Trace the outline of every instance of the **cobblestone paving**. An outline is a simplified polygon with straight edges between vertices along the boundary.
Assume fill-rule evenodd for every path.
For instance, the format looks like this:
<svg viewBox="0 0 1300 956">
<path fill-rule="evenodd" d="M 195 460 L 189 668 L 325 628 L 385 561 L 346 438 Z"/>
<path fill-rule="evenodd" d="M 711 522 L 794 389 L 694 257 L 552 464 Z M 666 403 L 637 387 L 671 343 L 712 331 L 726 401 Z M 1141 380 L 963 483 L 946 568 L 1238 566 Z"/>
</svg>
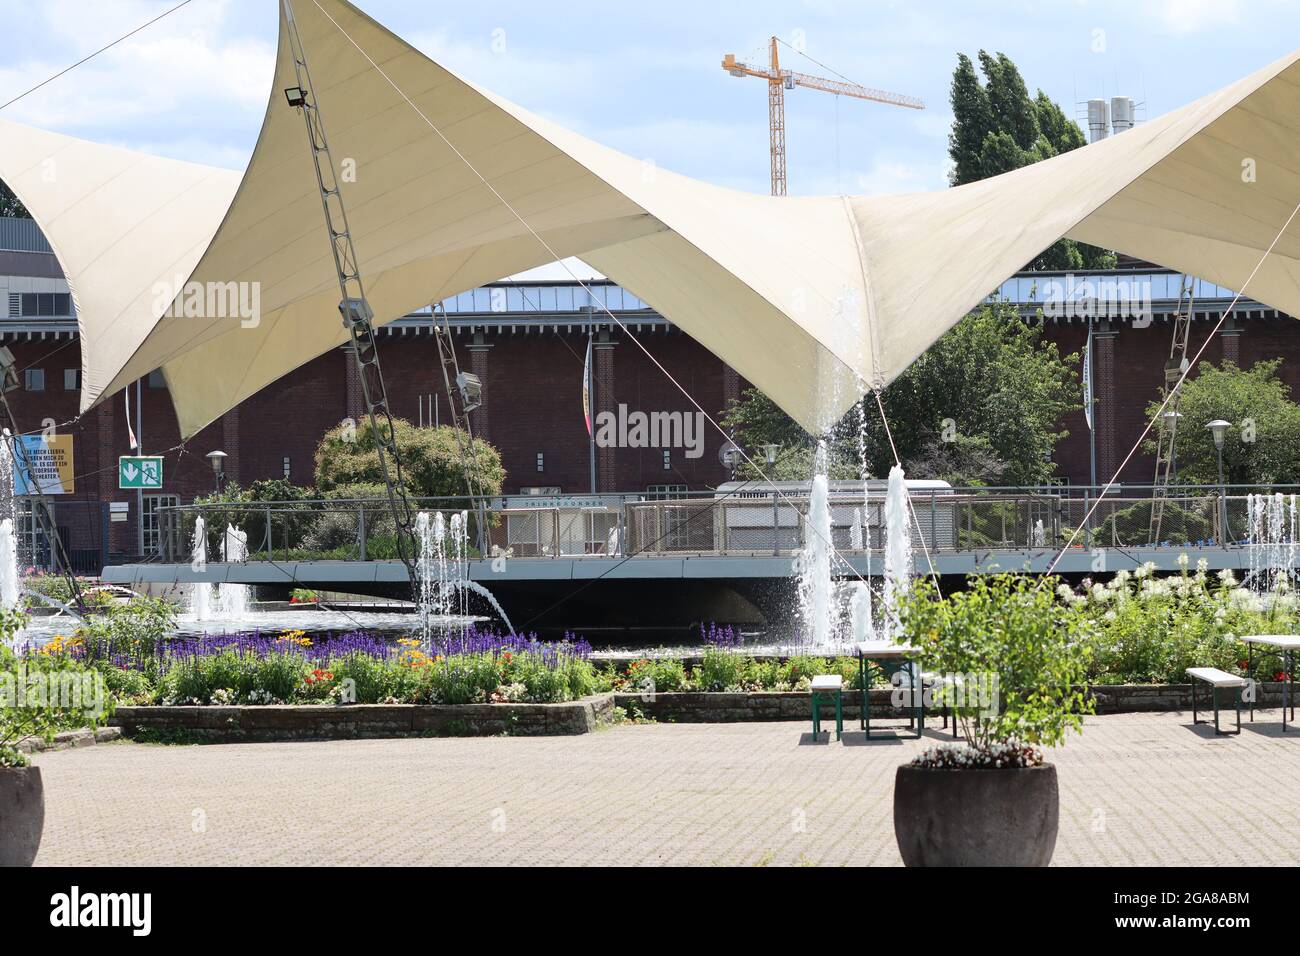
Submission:
<svg viewBox="0 0 1300 956">
<path fill-rule="evenodd" d="M 422 739 L 201 746 L 159 746 L 118 743 L 38 756 L 47 792 L 46 830 L 37 864 L 535 864 L 899 865 L 890 818 L 894 769 L 921 746 L 916 740 L 864 740 L 856 728 L 840 743 L 812 742 L 806 724 L 626 725 L 571 738 Z M 1300 862 L 1300 731 L 1282 738 L 1277 710 L 1264 711 L 1235 738 L 1215 738 L 1186 714 L 1115 715 L 1089 719 L 1085 733 L 1054 754 L 1063 793 L 1056 864 L 1268 864 Z"/>
</svg>

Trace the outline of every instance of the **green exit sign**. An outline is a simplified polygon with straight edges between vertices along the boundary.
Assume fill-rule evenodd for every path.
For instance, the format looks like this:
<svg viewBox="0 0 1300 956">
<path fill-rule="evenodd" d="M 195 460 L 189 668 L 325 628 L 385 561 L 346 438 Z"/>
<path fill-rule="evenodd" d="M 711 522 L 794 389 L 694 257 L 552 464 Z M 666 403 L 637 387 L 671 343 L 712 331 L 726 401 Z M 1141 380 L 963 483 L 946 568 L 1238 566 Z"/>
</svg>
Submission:
<svg viewBox="0 0 1300 956">
<path fill-rule="evenodd" d="M 125 457 L 119 457 L 119 489 L 161 489 L 163 480 L 163 457 Z"/>
</svg>

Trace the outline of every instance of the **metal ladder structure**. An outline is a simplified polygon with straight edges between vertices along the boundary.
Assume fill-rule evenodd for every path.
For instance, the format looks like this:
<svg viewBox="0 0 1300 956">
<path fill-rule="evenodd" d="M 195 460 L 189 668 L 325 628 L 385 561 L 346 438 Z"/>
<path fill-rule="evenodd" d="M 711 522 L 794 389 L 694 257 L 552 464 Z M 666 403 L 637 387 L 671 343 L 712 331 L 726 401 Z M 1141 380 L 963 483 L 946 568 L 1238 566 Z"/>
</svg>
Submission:
<svg viewBox="0 0 1300 956">
<path fill-rule="evenodd" d="M 406 491 L 402 464 L 380 362 L 373 323 L 373 312 L 367 301 L 338 180 L 290 0 L 282 0 L 298 86 L 284 91 L 290 106 L 299 109 L 304 118 L 341 295 L 339 309 L 351 339 L 352 352 L 358 368 L 363 399 L 378 454 L 381 475 L 386 486 L 396 530 L 397 553 L 408 572 L 414 598 L 419 600 L 419 575 L 416 563 L 419 550 L 415 528 L 416 510 Z"/>
<path fill-rule="evenodd" d="M 1178 386 L 1187 367 L 1187 356 L 1194 303 L 1194 279 L 1188 275 L 1182 275 L 1178 305 L 1174 318 L 1174 326 L 1169 358 L 1165 364 L 1161 397 L 1168 400 L 1162 417 L 1158 424 L 1157 448 L 1150 527 L 1150 540 L 1154 543 L 1160 540 L 1162 521 L 1170 483 L 1176 475 L 1176 446 L 1181 390 Z"/>
<path fill-rule="evenodd" d="M 485 499 L 473 452 L 474 438 L 469 413 L 480 404 L 476 397 L 472 397 L 467 386 L 482 387 L 476 377 L 461 372 L 457 358 L 446 312 L 441 303 L 433 305 L 433 326 L 451 419 L 464 469 L 466 485 L 474 505 L 477 526 L 476 535 L 480 555 L 487 556 L 488 547 Z"/>
</svg>

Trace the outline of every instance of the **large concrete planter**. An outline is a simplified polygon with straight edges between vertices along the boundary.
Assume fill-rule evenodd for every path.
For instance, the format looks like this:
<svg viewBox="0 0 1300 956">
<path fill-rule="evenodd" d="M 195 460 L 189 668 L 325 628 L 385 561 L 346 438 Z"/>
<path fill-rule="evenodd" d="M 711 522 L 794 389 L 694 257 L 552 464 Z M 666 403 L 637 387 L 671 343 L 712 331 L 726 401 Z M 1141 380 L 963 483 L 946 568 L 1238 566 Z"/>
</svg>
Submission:
<svg viewBox="0 0 1300 956">
<path fill-rule="evenodd" d="M 34 766 L 19 768 L 0 768 L 0 867 L 31 866 L 40 846 L 44 821 L 43 787 L 40 769 Z"/>
<path fill-rule="evenodd" d="M 1055 766 L 1049 764 L 1034 768 L 953 770 L 898 767 L 894 795 L 894 824 L 897 843 L 906 866 L 995 866 L 1014 867 L 1047 866 L 1051 860 L 1058 832 L 1059 796 Z"/>
</svg>

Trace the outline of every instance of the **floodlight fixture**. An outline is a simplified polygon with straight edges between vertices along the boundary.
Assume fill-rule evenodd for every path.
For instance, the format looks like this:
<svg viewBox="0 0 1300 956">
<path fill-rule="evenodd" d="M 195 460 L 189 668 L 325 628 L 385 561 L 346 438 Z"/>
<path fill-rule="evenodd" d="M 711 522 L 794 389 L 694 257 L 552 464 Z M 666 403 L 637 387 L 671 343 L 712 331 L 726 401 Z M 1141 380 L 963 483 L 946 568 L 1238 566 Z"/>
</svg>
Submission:
<svg viewBox="0 0 1300 956">
<path fill-rule="evenodd" d="M 372 310 L 365 298 L 348 298 L 339 303 L 339 310 L 343 319 L 344 326 L 349 329 L 372 322 L 374 315 Z"/>
<path fill-rule="evenodd" d="M 2 386 L 0 390 L 6 393 L 20 387 L 16 358 L 8 347 L 0 346 L 0 376 L 2 376 Z"/>
<path fill-rule="evenodd" d="M 302 108 L 306 106 L 307 100 L 307 91 L 300 87 L 292 87 L 284 90 L 285 95 L 289 105 L 294 108 Z"/>
<path fill-rule="evenodd" d="M 463 409 L 467 413 L 476 409 L 482 405 L 482 385 L 479 377 L 471 373 L 461 372 L 456 377 L 456 384 L 461 396 Z"/>
</svg>

